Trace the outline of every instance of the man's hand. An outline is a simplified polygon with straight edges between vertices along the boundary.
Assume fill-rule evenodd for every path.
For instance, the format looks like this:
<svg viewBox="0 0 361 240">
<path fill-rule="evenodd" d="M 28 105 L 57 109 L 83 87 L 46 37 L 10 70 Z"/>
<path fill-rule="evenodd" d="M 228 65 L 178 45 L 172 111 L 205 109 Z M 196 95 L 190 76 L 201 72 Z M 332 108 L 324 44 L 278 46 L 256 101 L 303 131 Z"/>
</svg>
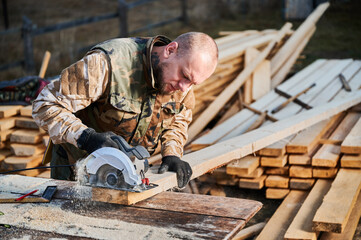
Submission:
<svg viewBox="0 0 361 240">
<path fill-rule="evenodd" d="M 186 185 L 189 181 L 192 174 L 192 170 L 188 162 L 182 161 L 179 157 L 175 156 L 166 156 L 162 158 L 162 163 L 158 171 L 160 174 L 165 172 L 169 170 L 169 171 L 176 172 L 177 176 L 178 187 L 181 188 L 185 187 Z"/>
<path fill-rule="evenodd" d="M 77 141 L 77 144 L 79 148 L 86 151 L 90 154 L 96 150 L 103 147 L 111 147 L 118 148 L 118 147 L 117 143 L 113 140 L 112 141 L 111 137 L 116 135 L 112 132 L 97 133 L 94 129 L 90 128 L 84 130 Z"/>
</svg>

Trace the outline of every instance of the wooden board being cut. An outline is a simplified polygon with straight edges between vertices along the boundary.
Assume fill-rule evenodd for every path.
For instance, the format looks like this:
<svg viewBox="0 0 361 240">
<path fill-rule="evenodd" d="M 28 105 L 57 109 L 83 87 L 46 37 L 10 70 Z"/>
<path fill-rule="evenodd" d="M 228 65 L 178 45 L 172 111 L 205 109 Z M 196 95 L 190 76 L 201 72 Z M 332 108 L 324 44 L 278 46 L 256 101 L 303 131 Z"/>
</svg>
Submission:
<svg viewBox="0 0 361 240">
<path fill-rule="evenodd" d="M 318 180 L 314 186 L 299 210 L 285 234 L 284 239 L 291 240 L 301 239 L 306 240 L 316 240 L 318 234 L 312 230 L 312 220 L 317 210 L 321 204 L 323 197 L 328 191 L 331 185 L 331 181 L 325 180 Z"/>
<path fill-rule="evenodd" d="M 183 160 L 188 162 L 192 168 L 193 172 L 191 179 L 196 178 L 218 167 L 226 164 L 236 159 L 246 156 L 267 146 L 275 142 L 285 138 L 318 122 L 335 115 L 361 102 L 361 89 L 331 102 L 314 108 L 283 120 L 281 120 L 231 139 L 218 143 L 203 149 L 183 156 Z M 163 174 L 158 174 L 158 170 L 159 166 L 154 166 L 148 170 L 147 175 L 151 182 L 159 186 L 141 193 L 124 192 L 110 189 L 93 188 L 93 200 L 98 201 L 110 201 L 111 203 L 132 204 L 150 197 L 174 187 L 177 186 L 176 174 L 172 172 L 167 172 Z"/>
<path fill-rule="evenodd" d="M 341 152 L 349 154 L 361 154 L 361 118 L 359 118 L 359 119 L 350 132 L 342 143 L 341 148 Z"/>
<path fill-rule="evenodd" d="M 295 190 L 292 190 L 288 195 L 283 201 L 266 225 L 262 231 L 256 239 L 259 240 L 270 240 L 268 239 L 276 240 L 280 240 L 284 238 L 284 235 L 290 224 L 292 220 L 296 215 L 298 211 L 302 205 L 307 196 L 307 192 Z"/>
<path fill-rule="evenodd" d="M 339 233 L 343 232 L 348 221 L 349 217 L 359 195 L 361 187 L 361 170 L 349 169 L 340 169 L 329 191 L 324 198 L 323 203 L 317 211 L 313 219 L 313 229 L 317 231 L 322 231 Z"/>
</svg>

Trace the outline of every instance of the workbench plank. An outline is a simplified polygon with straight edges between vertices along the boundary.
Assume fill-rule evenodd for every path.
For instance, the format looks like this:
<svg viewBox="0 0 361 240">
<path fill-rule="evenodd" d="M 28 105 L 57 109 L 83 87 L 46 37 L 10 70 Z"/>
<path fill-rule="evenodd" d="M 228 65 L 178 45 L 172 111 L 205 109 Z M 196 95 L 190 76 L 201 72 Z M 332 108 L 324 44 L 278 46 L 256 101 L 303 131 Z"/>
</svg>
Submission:
<svg viewBox="0 0 361 240">
<path fill-rule="evenodd" d="M 0 217 L 0 224 L 6 224 L 27 229 L 44 231 L 81 237 L 123 239 L 121 238 L 134 239 L 162 239 L 174 237 L 185 239 L 201 238 L 204 239 L 220 239 L 229 238 L 245 225 L 245 221 L 236 219 L 168 211 L 131 207 L 97 202 L 62 200 L 53 199 L 50 203 L 42 204 L 1 204 L 1 211 L 5 214 Z"/>
<path fill-rule="evenodd" d="M 331 232 L 340 233 L 344 230 L 352 210 L 360 192 L 361 186 L 361 170 L 357 169 L 340 169 L 329 191 L 324 198 L 322 204 L 316 213 L 313 219 L 313 229 L 319 231 L 324 231 Z"/>
</svg>

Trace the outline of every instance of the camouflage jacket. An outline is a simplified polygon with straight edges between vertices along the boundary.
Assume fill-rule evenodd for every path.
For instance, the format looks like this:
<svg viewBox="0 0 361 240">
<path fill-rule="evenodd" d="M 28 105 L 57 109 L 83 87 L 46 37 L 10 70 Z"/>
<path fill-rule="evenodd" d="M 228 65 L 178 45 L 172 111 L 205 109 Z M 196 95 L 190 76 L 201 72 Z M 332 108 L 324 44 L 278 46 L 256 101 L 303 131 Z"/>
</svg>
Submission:
<svg viewBox="0 0 361 240">
<path fill-rule="evenodd" d="M 191 110 L 194 106 L 194 97 L 192 88 L 186 92 L 177 91 L 172 95 L 160 95 L 156 89 L 151 62 L 151 50 L 154 45 L 166 45 L 171 41 L 161 35 L 150 39 L 136 38 L 114 39 L 95 46 L 84 58 L 62 71 L 60 78 L 46 86 L 33 103 L 33 117 L 38 125 L 47 130 L 54 144 L 70 143 L 77 147 L 77 140 L 83 131 L 88 127 L 94 128 L 97 132 L 111 131 L 123 137 L 133 146 L 142 145 L 147 148 L 150 153 L 154 152 L 160 140 L 163 156 L 173 155 L 181 157 L 183 153 L 183 147 L 187 139 L 187 130 L 192 118 Z"/>
</svg>

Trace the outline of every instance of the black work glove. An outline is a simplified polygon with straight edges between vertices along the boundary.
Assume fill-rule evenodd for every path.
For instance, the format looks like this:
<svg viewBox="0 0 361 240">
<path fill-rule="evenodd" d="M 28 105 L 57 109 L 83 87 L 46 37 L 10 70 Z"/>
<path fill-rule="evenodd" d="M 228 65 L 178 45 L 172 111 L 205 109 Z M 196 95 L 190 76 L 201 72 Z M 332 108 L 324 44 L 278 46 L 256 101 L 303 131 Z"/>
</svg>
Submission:
<svg viewBox="0 0 361 240">
<path fill-rule="evenodd" d="M 80 136 L 77 141 L 78 148 L 79 148 L 86 151 L 86 152 L 90 154 L 96 150 L 103 147 L 111 147 L 118 148 L 118 146 L 116 142 L 110 138 L 116 135 L 112 132 L 109 132 L 97 133 L 94 129 L 90 128 L 88 128 L 84 130 Z"/>
<path fill-rule="evenodd" d="M 176 172 L 177 176 L 178 187 L 181 188 L 185 187 L 186 185 L 189 181 L 192 174 L 192 170 L 188 162 L 182 161 L 179 157 L 175 156 L 166 156 L 162 158 L 162 163 L 158 171 L 161 174 L 169 170 L 169 171 Z"/>
</svg>

